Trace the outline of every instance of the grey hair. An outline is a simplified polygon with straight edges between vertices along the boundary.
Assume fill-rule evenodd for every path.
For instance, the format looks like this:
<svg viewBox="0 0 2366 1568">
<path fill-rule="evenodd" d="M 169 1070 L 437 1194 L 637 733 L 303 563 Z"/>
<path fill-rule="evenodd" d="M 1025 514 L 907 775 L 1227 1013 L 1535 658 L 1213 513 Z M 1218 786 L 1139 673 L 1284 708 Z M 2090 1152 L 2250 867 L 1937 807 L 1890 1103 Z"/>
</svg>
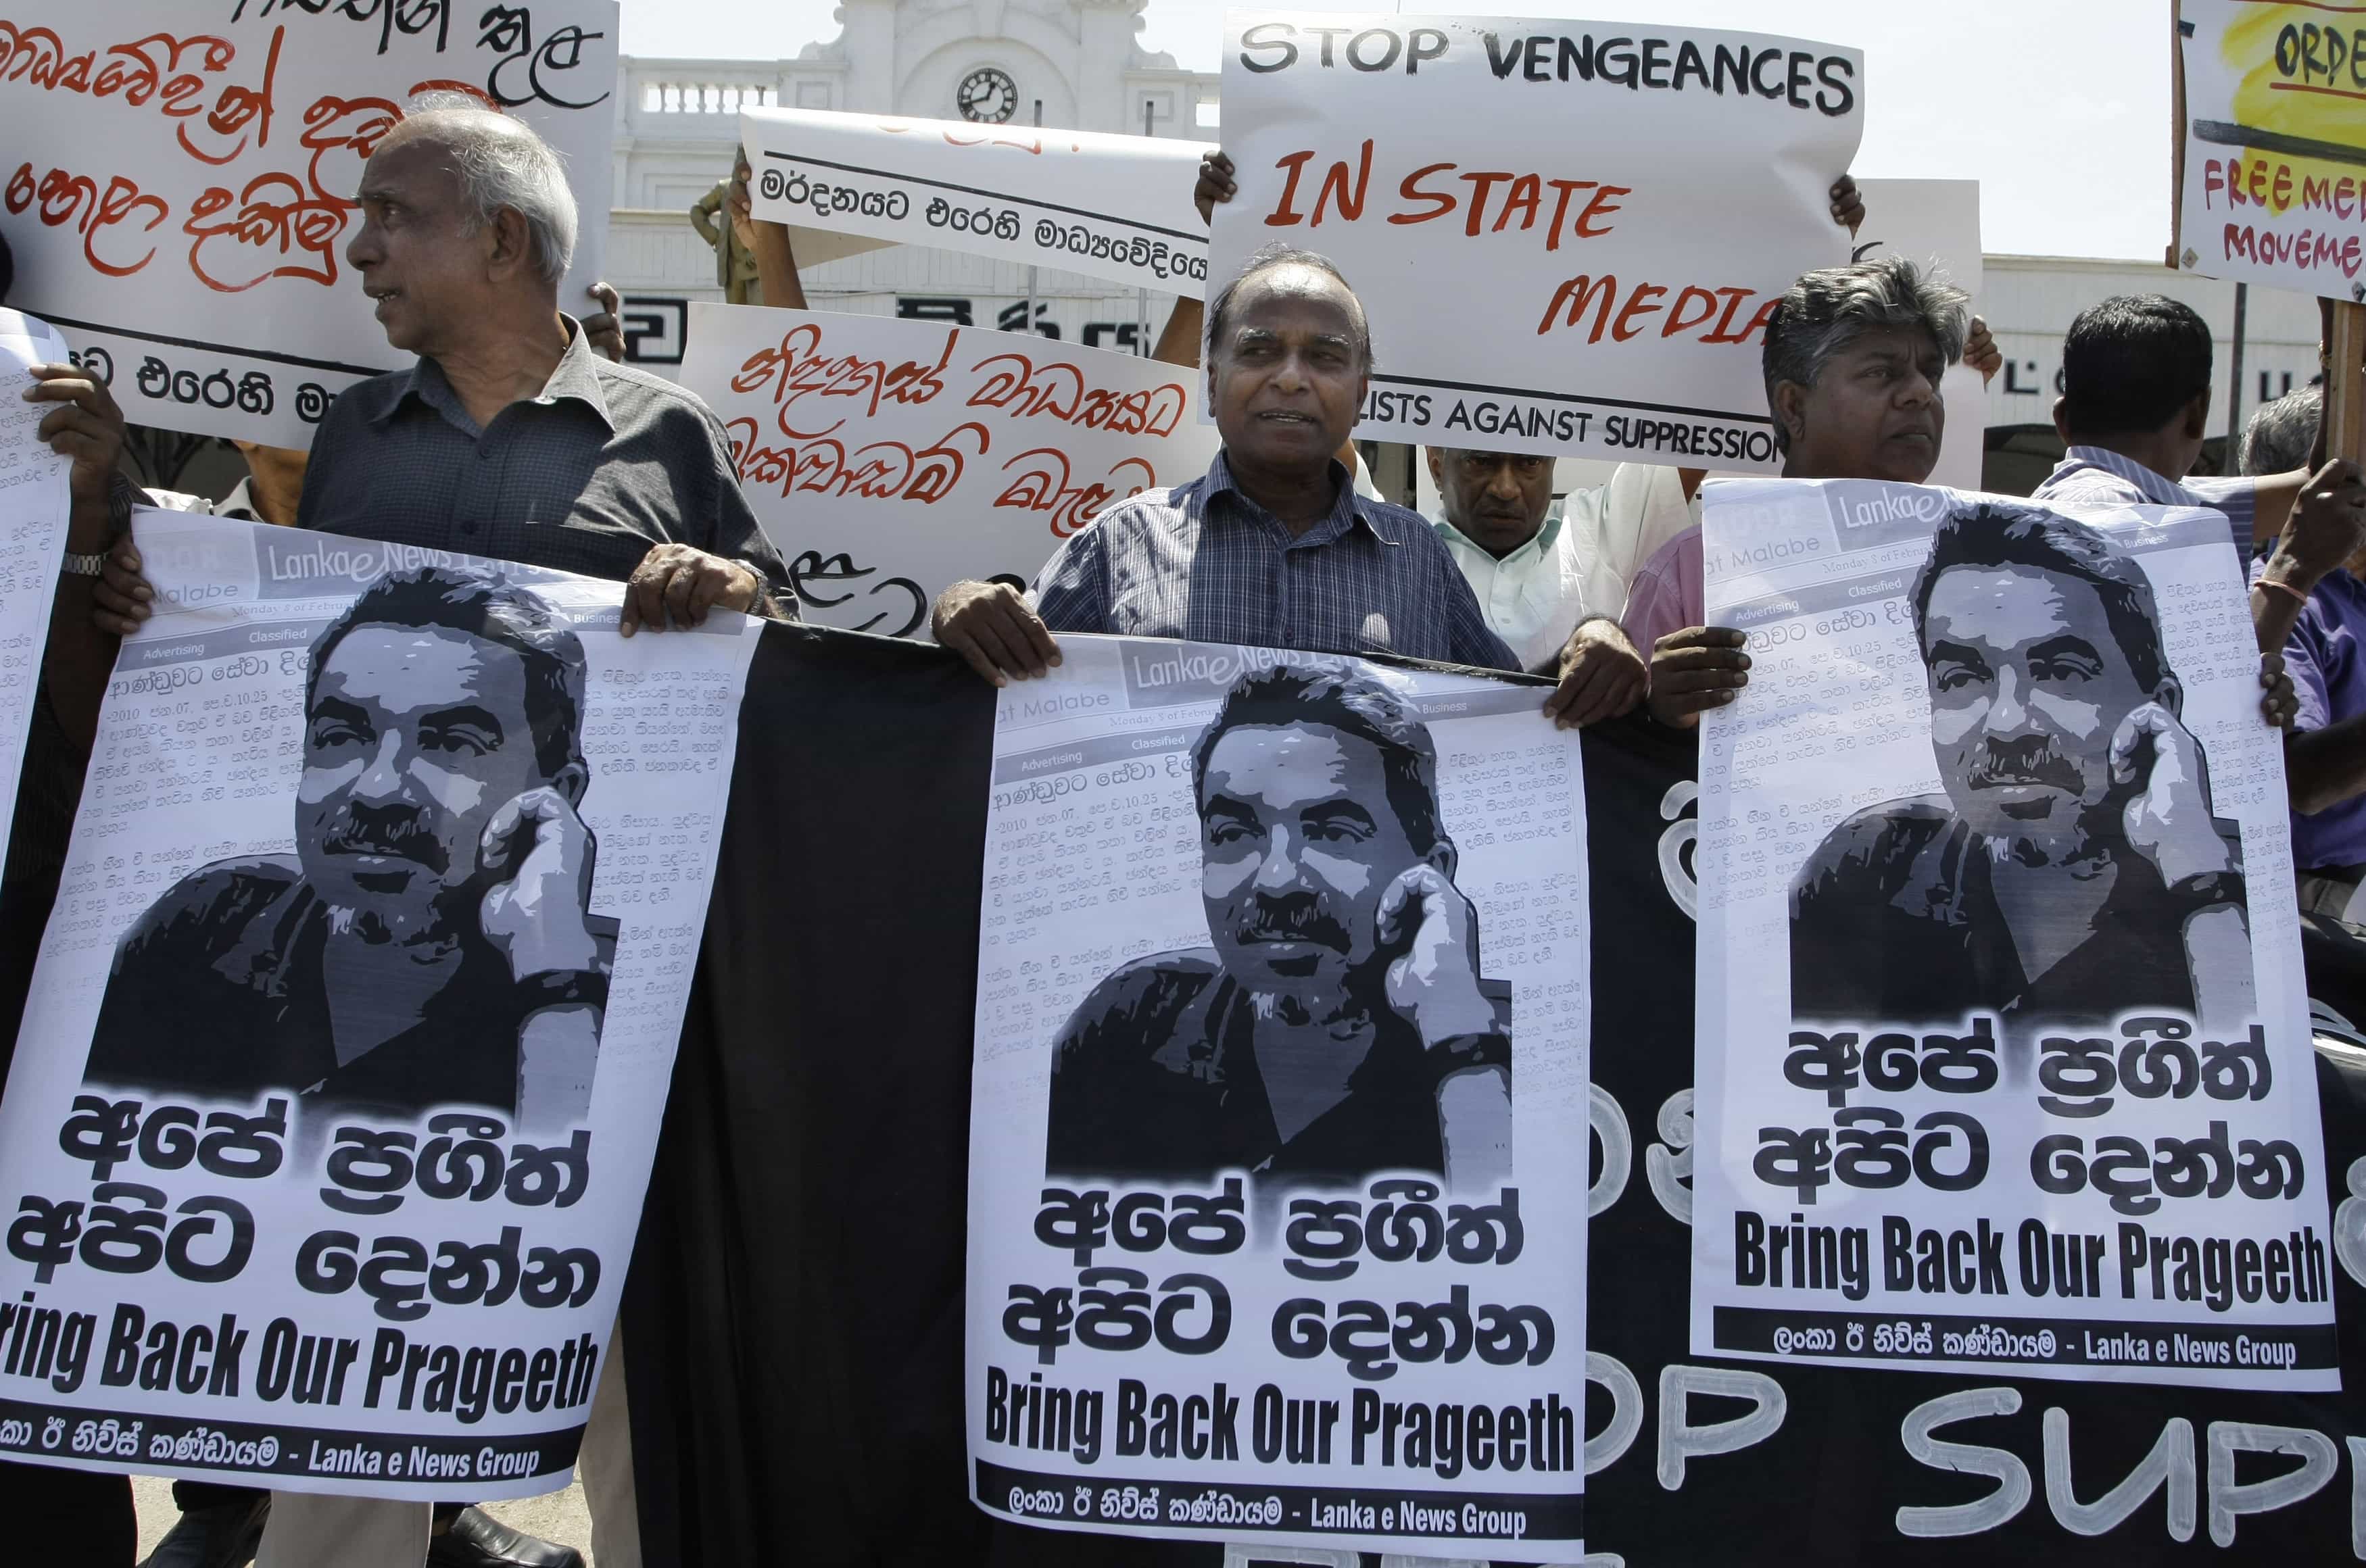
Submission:
<svg viewBox="0 0 2366 1568">
<path fill-rule="evenodd" d="M 1948 366 L 1960 361 L 1968 330 L 1968 294 L 1900 256 L 1887 256 L 1802 274 L 1781 299 L 1765 330 L 1762 365 L 1770 412 L 1775 409 L 1775 388 L 1785 381 L 1813 388 L 1829 362 L 1868 332 L 1886 330 L 1919 330 L 1931 335 Z M 1789 434 L 1779 415 L 1772 429 L 1778 451 L 1788 451 Z"/>
<path fill-rule="evenodd" d="M 2314 386 L 2297 389 L 2256 409 L 2247 425 L 2239 447 L 2239 473 L 2245 476 L 2273 475 L 2304 467 L 2315 442 L 2323 408 L 2323 388 Z"/>
<path fill-rule="evenodd" d="M 1335 263 L 1324 254 L 1275 241 L 1258 249 L 1213 298 L 1208 308 L 1204 362 L 1212 366 L 1215 348 L 1238 289 L 1256 274 L 1283 266 L 1299 265 L 1324 274 L 1338 283 L 1353 301 L 1356 346 L 1368 372 L 1374 363 L 1369 322 L 1360 300 Z"/>
<path fill-rule="evenodd" d="M 466 94 L 446 91 L 422 94 L 411 100 L 401 135 L 424 137 L 449 152 L 464 198 L 464 234 L 477 234 L 504 208 L 517 212 L 528 229 L 538 274 L 554 285 L 565 275 L 574 254 L 579 227 L 579 210 L 558 153 L 524 121 L 491 109 Z"/>
</svg>

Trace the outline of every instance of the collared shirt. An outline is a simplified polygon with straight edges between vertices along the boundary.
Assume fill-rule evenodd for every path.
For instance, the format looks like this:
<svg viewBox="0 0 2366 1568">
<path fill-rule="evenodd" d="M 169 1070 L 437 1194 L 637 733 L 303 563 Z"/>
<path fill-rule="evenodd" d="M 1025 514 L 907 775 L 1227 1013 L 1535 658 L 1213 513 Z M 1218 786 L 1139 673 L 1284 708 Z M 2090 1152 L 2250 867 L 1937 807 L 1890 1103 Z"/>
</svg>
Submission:
<svg viewBox="0 0 2366 1568">
<path fill-rule="evenodd" d="M 362 538 L 505 560 L 614 580 L 625 580 L 656 544 L 678 542 L 759 570 L 792 618 L 795 610 L 779 554 L 762 534 L 738 487 L 726 433 L 715 414 L 696 397 L 635 367 L 612 364 L 592 352 L 580 325 L 569 319 L 569 345 L 538 397 L 511 403 L 485 428 L 476 424 L 437 363 L 422 357 L 411 370 L 372 378 L 350 387 L 332 406 L 315 436 L 299 508 L 299 527 Z"/>
<path fill-rule="evenodd" d="M 1578 624 L 1592 615 L 1618 616 L 1626 606 L 1629 582 L 1646 559 L 1696 516 L 1697 503 L 1687 504 L 1676 469 L 1622 464 L 1607 485 L 1574 492 L 1555 502 L 1535 537 L 1499 558 L 1444 520 L 1433 524 L 1469 582 L 1492 629 L 1507 643 L 1526 668 L 1536 669 L 1556 656 Z"/>
<path fill-rule="evenodd" d="M 93 1082 L 159 1092 L 242 1097 L 272 1090 L 400 1114 L 457 1103 L 516 1112 L 524 1006 L 506 960 L 479 935 L 468 935 L 448 982 L 428 1001 L 416 1023 L 342 1064 L 332 1037 L 331 1005 L 321 961 L 332 913 L 304 880 L 294 856 L 268 856 L 218 862 L 188 874 L 149 907 L 118 947 L 94 1034 L 86 1077 Z M 604 967 L 612 961 L 616 922 L 592 917 Z M 175 1028 L 156 1027 L 166 1015 L 181 1021 Z"/>
<path fill-rule="evenodd" d="M 1468 585 L 1427 522 L 1411 510 L 1358 498 L 1342 465 L 1332 464 L 1335 500 L 1327 518 L 1294 540 L 1281 522 L 1238 490 L 1221 451 L 1204 477 L 1175 487 L 1151 490 L 1105 510 L 1094 522 L 1067 540 L 1040 574 L 1030 599 L 1051 631 L 1176 638 L 1356 655 L 1384 654 L 1505 670 L 1520 668 L 1510 649 L 1488 628 Z"/>
<path fill-rule="evenodd" d="M 1943 795 L 1905 799 L 1865 809 L 1834 827 L 1793 882 L 1790 902 L 1793 1017 L 1870 1028 L 1887 1025 L 1954 1024 L 1971 1012 L 1989 1013 L 2018 1042 L 2045 1025 L 2107 1028 L 2121 1012 L 2193 1008 L 2194 988 L 2180 935 L 2194 908 L 2164 888 L 2153 865 L 2134 852 L 2115 853 L 2112 886 L 2081 941 L 2041 975 L 2029 978 L 1989 882 L 1990 855 Z M 2234 823 L 2213 822 L 2238 871 L 2241 849 Z"/>
<path fill-rule="evenodd" d="M 1705 624 L 1705 557 L 1701 527 L 1696 524 L 1676 534 L 1650 557 L 1635 577 L 1621 620 L 1631 643 L 1648 658 L 1659 637 L 1684 628 Z"/>
<path fill-rule="evenodd" d="M 1380 1170 L 1445 1170 L 1437 1086 L 1449 1068 L 1510 1065 L 1510 990 L 1503 982 L 1482 980 L 1481 988 L 1497 1012 L 1498 1030 L 1442 1061 L 1397 1014 L 1382 1010 L 1365 1025 L 1342 1031 L 1337 1048 L 1363 1050 L 1342 1099 L 1284 1139 L 1256 1058 L 1256 1006 L 1210 948 L 1158 954 L 1129 963 L 1104 979 L 1078 1007 L 1054 1043 L 1046 1167 L 1053 1175 L 1152 1181 L 1205 1181 L 1228 1169 L 1346 1184 Z"/>
<path fill-rule="evenodd" d="M 2310 733 L 2366 712 L 2366 585 L 2346 569 L 2336 568 L 2317 583 L 2282 650 L 2299 700 L 2294 730 Z M 2366 863 L 2366 796 L 2360 796 L 2312 814 L 2292 813 L 2293 854 L 2296 868 L 2345 868 Z"/>
<path fill-rule="evenodd" d="M 2176 482 L 2122 454 L 2101 447 L 2075 444 L 2067 448 L 2064 460 L 2033 493 L 2032 499 L 2076 504 L 2180 506 L 2215 509 L 2229 517 L 2241 554 L 2248 556 L 2256 519 L 2257 480 L 2248 477 L 2194 477 Z"/>
</svg>

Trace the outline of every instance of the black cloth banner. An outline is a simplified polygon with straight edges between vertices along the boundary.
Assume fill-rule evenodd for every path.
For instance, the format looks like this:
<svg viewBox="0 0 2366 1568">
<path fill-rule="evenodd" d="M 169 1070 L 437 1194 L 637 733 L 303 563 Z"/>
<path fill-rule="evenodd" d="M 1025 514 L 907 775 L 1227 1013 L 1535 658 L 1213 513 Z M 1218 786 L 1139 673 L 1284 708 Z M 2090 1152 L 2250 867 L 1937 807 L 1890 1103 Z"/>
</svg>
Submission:
<svg viewBox="0 0 2366 1568">
<path fill-rule="evenodd" d="M 967 1504 L 962 1400 L 965 1135 L 993 693 L 952 655 L 908 643 L 807 628 L 769 628 L 750 675 L 722 864 L 625 1311 L 644 1553 L 653 1562 L 1218 1564 L 1222 1549 L 1039 1531 L 992 1523 Z M 1588 1548 L 1634 1564 L 1992 1562 L 2146 1564 L 2212 1558 L 2331 1563 L 2365 1556 L 2366 1301 L 2346 1266 L 2333 1268 L 2346 1394 L 2302 1395 L 1716 1362 L 1689 1354 L 1687 1188 L 1693 1026 L 1692 743 L 1638 718 L 1585 734 L 1594 935 L 1594 1214 L 1591 1237 Z M 2366 1149 L 2366 1050 L 2322 1045 L 2317 1055 L 2338 1251 L 2366 1256 L 2366 1198 L 2351 1202 L 2345 1178 Z M 2366 952 L 2322 926 L 2308 935 L 2313 991 L 2351 1018 L 2366 1020 Z"/>
</svg>

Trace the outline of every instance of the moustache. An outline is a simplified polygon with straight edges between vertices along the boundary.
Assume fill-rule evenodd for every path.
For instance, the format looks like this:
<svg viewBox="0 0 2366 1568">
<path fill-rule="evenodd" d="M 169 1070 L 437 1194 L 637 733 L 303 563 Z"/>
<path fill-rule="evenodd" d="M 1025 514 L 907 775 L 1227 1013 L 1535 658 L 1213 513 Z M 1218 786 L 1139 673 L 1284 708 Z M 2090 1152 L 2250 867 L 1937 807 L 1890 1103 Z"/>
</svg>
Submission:
<svg viewBox="0 0 2366 1568">
<path fill-rule="evenodd" d="M 2026 786 L 2054 787 L 2076 794 L 2083 788 L 2084 780 L 2050 738 L 2006 745 L 1991 741 L 1969 771 L 1968 781 L 1972 788 Z"/>
<path fill-rule="evenodd" d="M 1244 942 L 1274 941 L 1310 942 L 1345 953 L 1350 946 L 1346 927 L 1324 910 L 1312 895 L 1301 894 L 1281 899 L 1256 897 L 1247 923 L 1237 929 L 1238 939 Z"/>
<path fill-rule="evenodd" d="M 445 846 L 433 833 L 425 812 L 414 808 L 381 808 L 349 806 L 341 812 L 321 843 L 323 853 L 377 856 L 410 860 L 438 875 L 445 870 L 449 861 Z"/>
</svg>

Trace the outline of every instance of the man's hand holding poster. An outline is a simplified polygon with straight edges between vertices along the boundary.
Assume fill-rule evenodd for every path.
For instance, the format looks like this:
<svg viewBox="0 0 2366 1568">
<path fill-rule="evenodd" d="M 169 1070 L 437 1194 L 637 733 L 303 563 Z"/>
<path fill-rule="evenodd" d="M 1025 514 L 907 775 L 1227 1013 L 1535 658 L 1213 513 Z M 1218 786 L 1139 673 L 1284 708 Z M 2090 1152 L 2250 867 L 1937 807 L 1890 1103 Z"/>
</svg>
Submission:
<svg viewBox="0 0 2366 1568">
<path fill-rule="evenodd" d="M 1582 1556 L 1588 941 L 1583 794 L 1575 737 L 1539 722 L 1543 686 L 1378 666 L 1341 657 L 1191 644 L 1071 636 L 1059 669 L 999 694 L 981 937 L 970 1193 L 969 1434 L 977 1502 L 1015 1521 L 1163 1536 L 1571 1562 Z"/>
<path fill-rule="evenodd" d="M 749 186 L 755 218 L 982 254 L 1195 297 L 1208 286 L 1208 230 L 1192 205 L 1197 166 L 1208 145 L 1181 140 L 1035 128 L 1008 100 L 996 102 L 1002 121 L 985 123 L 896 118 L 818 110 L 770 108 L 743 111 L 741 135 L 754 177 Z"/>
<path fill-rule="evenodd" d="M 1132 355 L 999 332 L 857 315 L 696 304 L 690 349 L 680 378 L 725 420 L 742 488 L 758 519 L 782 550 L 806 619 L 854 630 L 908 636 L 925 625 L 933 598 L 955 580 L 1002 577 L 1024 587 L 1058 545 L 1109 505 L 1153 487 L 1180 484 L 1205 472 L 1214 454 L 1215 432 L 1196 419 L 1200 380 L 1195 372 Z"/>
<path fill-rule="evenodd" d="M 2317 1389 L 2336 1388 L 2327 1201 L 2277 734 L 2259 716 L 2258 666 L 2232 535 L 2218 512 L 2143 508 L 2073 515 L 2017 498 L 1870 483 L 1727 482 L 1709 489 L 1705 534 L 1708 618 L 1746 631 L 1754 666 L 1748 697 L 1703 726 L 1697 1144 L 1693 1339 L 1696 1351 L 1950 1369 L 1998 1364 L 2031 1375 Z"/>
<path fill-rule="evenodd" d="M 14 300 L 69 330 L 80 362 L 105 378 L 131 422 L 299 448 L 345 386 L 400 364 L 350 272 L 344 249 L 361 222 L 356 196 L 363 165 L 416 94 L 452 92 L 524 118 L 564 155 L 583 223 L 561 303 L 573 311 L 602 267 L 609 193 L 619 8 L 614 0 L 553 0 L 479 9 L 432 0 L 327 6 L 315 0 L 118 0 L 104 6 L 16 8 L 17 21 L 0 20 L 0 115 L 9 129 L 0 219 L 17 264 Z"/>
<path fill-rule="evenodd" d="M 756 622 L 727 613 L 680 635 L 620 637 L 621 584 L 181 513 L 140 513 L 135 531 L 161 610 L 122 649 L 0 1115 L 0 1189 L 11 1212 L 0 1260 L 0 1450 L 102 1467 L 257 1477 L 273 1486 L 433 1498 L 546 1491 L 571 1465 L 628 1259 L 704 914 Z"/>
<path fill-rule="evenodd" d="M 1358 436 L 1747 471 L 1776 466 L 1757 346 L 1765 316 L 1799 272 L 1845 261 L 1846 236 L 1830 221 L 1828 188 L 1847 170 L 1862 127 L 1865 64 L 1858 51 L 1777 37 L 1634 24 L 1332 13 L 1231 12 L 1223 60 L 1224 148 L 1237 168 L 1238 194 L 1214 218 L 1210 270 L 1218 288 L 1259 248 L 1277 242 L 1324 253 L 1343 269 L 1369 313 L 1377 364 Z"/>
</svg>

